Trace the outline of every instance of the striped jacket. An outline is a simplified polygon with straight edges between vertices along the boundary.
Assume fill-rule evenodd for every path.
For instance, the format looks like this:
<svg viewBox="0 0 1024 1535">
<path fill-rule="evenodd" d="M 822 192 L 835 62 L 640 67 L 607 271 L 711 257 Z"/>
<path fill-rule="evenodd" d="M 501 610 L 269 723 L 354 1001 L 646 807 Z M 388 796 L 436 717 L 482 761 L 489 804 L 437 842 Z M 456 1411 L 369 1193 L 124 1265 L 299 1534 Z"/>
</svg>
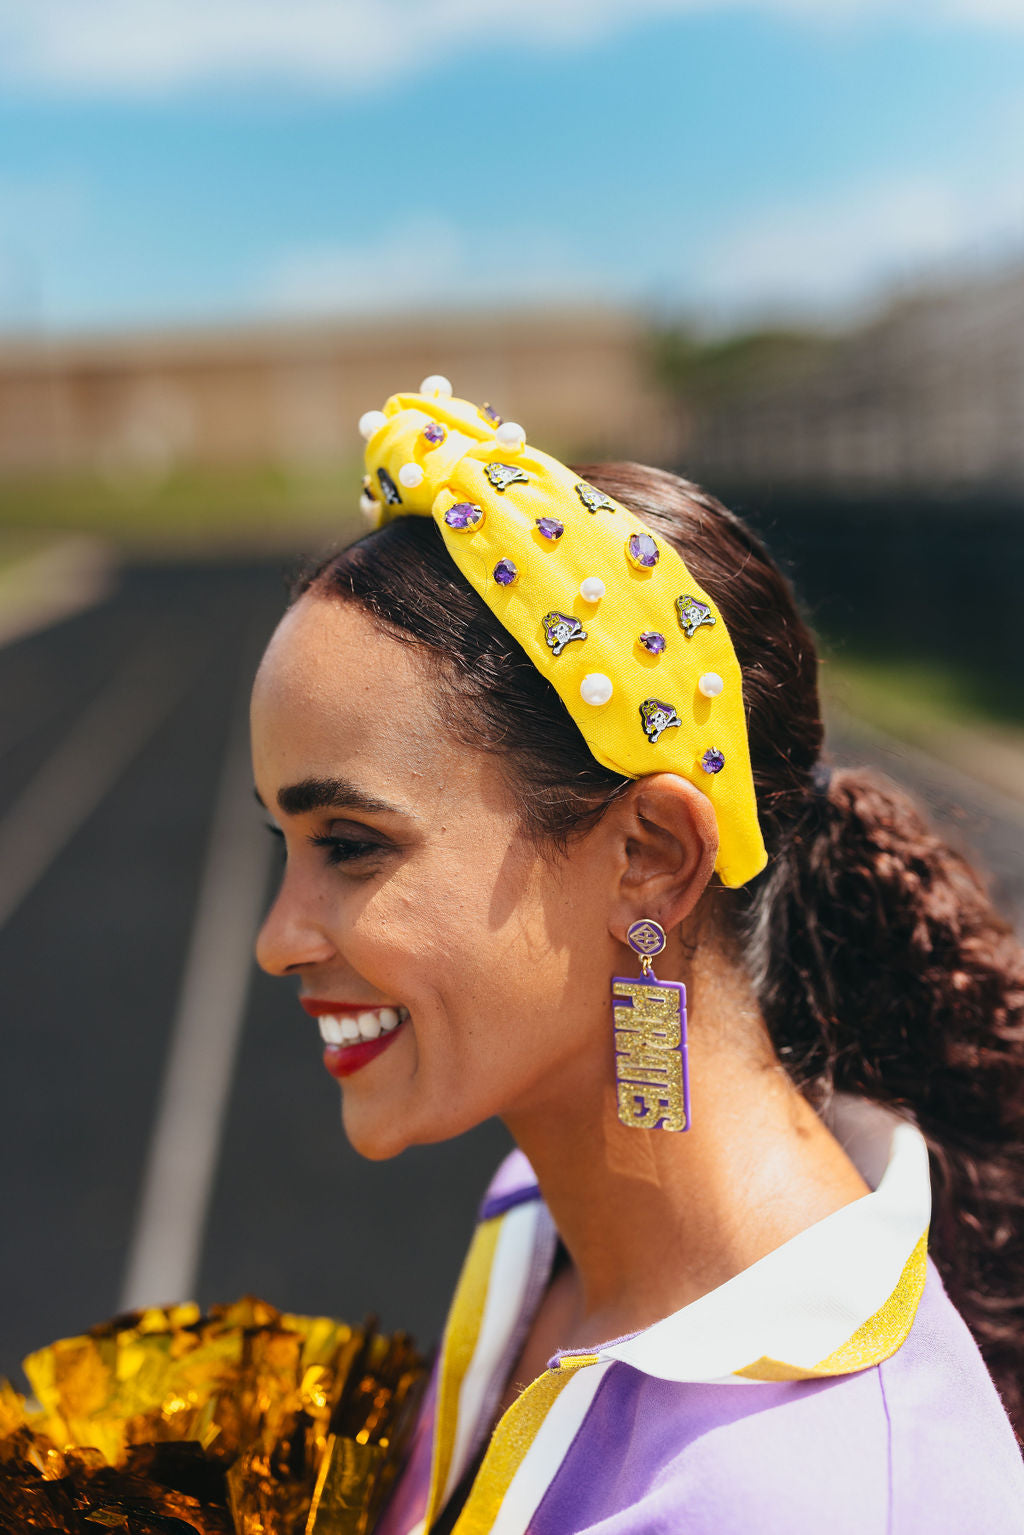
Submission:
<svg viewBox="0 0 1024 1535">
<path fill-rule="evenodd" d="M 829 1122 L 873 1191 L 812 1226 L 720 1287 L 636 1334 L 588 1352 L 560 1351 L 493 1427 L 495 1412 L 550 1274 L 557 1234 L 526 1157 L 516 1151 L 503 1164 L 489 1189 L 459 1282 L 404 1474 L 384 1515 L 379 1535 L 424 1535 L 489 1438 L 483 1459 L 454 1532 L 460 1535 L 792 1535 L 1024 1535 L 1024 1471 L 1012 1431 L 980 1354 L 927 1256 L 930 1192 L 927 1148 L 917 1129 L 874 1104 L 840 1098 Z"/>
</svg>

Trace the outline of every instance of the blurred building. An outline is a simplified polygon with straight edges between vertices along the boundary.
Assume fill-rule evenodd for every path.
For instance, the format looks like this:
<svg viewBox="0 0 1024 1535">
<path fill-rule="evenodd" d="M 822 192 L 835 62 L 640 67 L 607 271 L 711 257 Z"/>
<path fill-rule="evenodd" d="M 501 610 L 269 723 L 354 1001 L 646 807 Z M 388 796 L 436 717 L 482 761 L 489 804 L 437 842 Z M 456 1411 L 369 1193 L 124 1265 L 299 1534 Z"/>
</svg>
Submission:
<svg viewBox="0 0 1024 1535">
<path fill-rule="evenodd" d="M 518 419 L 547 446 L 582 456 L 628 450 L 631 455 L 663 458 L 672 454 L 673 414 L 647 367 L 646 326 L 638 316 L 605 310 L 548 313 L 450 316 L 284 328 L 171 333 L 55 342 L 10 342 L 0 346 L 0 473 L 173 467 L 178 464 L 220 465 L 343 461 L 361 448 L 354 426 L 360 414 L 400 389 L 415 390 L 424 376 L 438 371 L 450 377 L 458 394 L 479 401 L 489 400 L 509 419 Z"/>
<path fill-rule="evenodd" d="M 897 301 L 863 327 L 819 346 L 793 348 L 791 368 L 774 353 L 772 365 L 730 377 L 730 388 L 689 396 L 694 407 L 694 433 L 687 459 L 709 480 L 733 485 L 752 481 L 779 486 L 839 486 L 852 492 L 899 486 L 924 492 L 975 487 L 1019 492 L 1024 486 L 1024 271 L 1018 269 L 991 279 L 923 293 Z"/>
</svg>

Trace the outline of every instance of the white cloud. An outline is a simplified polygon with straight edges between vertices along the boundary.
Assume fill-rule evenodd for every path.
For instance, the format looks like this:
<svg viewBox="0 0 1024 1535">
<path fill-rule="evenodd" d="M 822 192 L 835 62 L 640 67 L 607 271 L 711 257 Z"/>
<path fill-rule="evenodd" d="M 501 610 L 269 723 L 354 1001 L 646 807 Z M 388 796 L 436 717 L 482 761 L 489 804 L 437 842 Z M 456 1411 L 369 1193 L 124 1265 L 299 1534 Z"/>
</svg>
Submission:
<svg viewBox="0 0 1024 1535">
<path fill-rule="evenodd" d="M 1024 209 L 1015 175 L 973 185 L 922 175 L 851 186 L 814 201 L 806 199 L 747 214 L 722 233 L 704 243 L 694 275 L 694 292 L 724 319 L 733 321 L 745 314 L 832 314 L 862 310 L 889 289 L 990 264 L 1002 257 L 1017 257 L 1024 248 Z"/>
<path fill-rule="evenodd" d="M 440 217 L 415 217 L 382 235 L 339 245 L 295 247 L 280 254 L 258 278 L 252 292 L 253 306 L 266 314 L 306 316 L 481 307 L 491 303 L 501 307 L 571 300 L 576 304 L 609 296 L 610 276 L 592 267 L 560 239 L 532 234 L 528 244 L 479 233 L 470 235 Z"/>
<path fill-rule="evenodd" d="M 933 30 L 946 24 L 1024 31 L 1024 0 L 821 0 L 503 0 L 500 5 L 481 0 L 0 0 L 0 78 L 23 85 L 101 93 L 169 91 L 213 81 L 268 79 L 318 83 L 355 92 L 373 88 L 378 82 L 421 72 L 437 61 L 476 46 L 573 46 L 629 26 L 649 15 L 744 9 L 799 17 L 816 26 L 892 17 Z"/>
<path fill-rule="evenodd" d="M 611 253 L 607 265 L 597 265 L 593 246 L 571 235 L 538 237 L 535 231 L 519 243 L 478 228 L 462 230 L 440 217 L 414 218 L 382 235 L 362 237 L 349 244 L 287 248 L 261 274 L 249 293 L 252 307 L 262 313 L 308 317 L 448 308 L 615 302 L 699 313 L 710 326 L 740 324 L 770 317 L 853 319 L 893 290 L 963 273 L 1024 254 L 1024 213 L 1012 177 L 985 186 L 922 176 L 851 185 L 820 199 L 793 201 L 749 213 L 703 238 L 688 269 L 656 286 L 650 269 Z"/>
</svg>

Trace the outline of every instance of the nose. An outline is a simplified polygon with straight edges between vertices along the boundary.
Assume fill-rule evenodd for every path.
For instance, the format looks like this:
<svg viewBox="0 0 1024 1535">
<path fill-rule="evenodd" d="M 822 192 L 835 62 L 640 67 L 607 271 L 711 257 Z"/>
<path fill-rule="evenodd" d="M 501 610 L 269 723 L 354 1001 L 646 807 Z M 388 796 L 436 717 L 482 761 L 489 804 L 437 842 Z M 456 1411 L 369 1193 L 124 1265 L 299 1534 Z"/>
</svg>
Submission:
<svg viewBox="0 0 1024 1535">
<path fill-rule="evenodd" d="M 257 963 L 268 974 L 280 977 L 298 974 L 306 966 L 322 964 L 336 957 L 336 950 L 326 930 L 318 919 L 313 905 L 303 898 L 301 890 L 286 876 L 259 930 L 255 950 Z"/>
</svg>

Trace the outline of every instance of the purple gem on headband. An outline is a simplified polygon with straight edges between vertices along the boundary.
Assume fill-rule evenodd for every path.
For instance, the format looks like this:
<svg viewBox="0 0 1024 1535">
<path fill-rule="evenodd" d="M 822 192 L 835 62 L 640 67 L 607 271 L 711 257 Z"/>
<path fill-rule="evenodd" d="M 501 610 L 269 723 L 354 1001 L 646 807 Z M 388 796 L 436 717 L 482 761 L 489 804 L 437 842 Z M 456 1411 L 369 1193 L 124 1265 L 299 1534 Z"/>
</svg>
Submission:
<svg viewBox="0 0 1024 1535">
<path fill-rule="evenodd" d="M 512 561 L 506 558 L 502 558 L 496 564 L 493 571 L 494 581 L 504 586 L 509 586 L 516 581 L 518 574 L 517 568 Z"/>
<path fill-rule="evenodd" d="M 705 773 L 716 774 L 725 767 L 725 756 L 719 749 L 707 749 L 702 758 L 701 765 Z"/>
<path fill-rule="evenodd" d="M 630 535 L 627 544 L 627 556 L 635 566 L 645 569 L 651 569 L 657 564 L 660 552 L 654 538 L 648 533 L 643 532 Z"/>
<path fill-rule="evenodd" d="M 664 635 L 657 631 L 643 631 L 639 637 L 639 641 L 651 654 L 658 655 L 664 652 L 666 645 L 666 640 Z"/>
<path fill-rule="evenodd" d="M 430 422 L 423 429 L 422 436 L 434 446 L 438 445 L 444 441 L 447 435 L 447 430 L 440 422 Z"/>
<path fill-rule="evenodd" d="M 554 518 L 542 517 L 534 520 L 537 531 L 541 533 L 543 537 L 552 541 L 560 540 L 564 532 L 564 523 Z"/>
<path fill-rule="evenodd" d="M 457 531 L 469 531 L 474 529 L 482 523 L 484 515 L 482 508 L 472 503 L 466 502 L 461 502 L 453 505 L 445 512 L 444 517 L 445 523 L 451 528 Z"/>
<path fill-rule="evenodd" d="M 479 413 L 494 426 L 502 425 L 502 417 L 489 402 L 485 402 L 479 409 Z"/>
</svg>

